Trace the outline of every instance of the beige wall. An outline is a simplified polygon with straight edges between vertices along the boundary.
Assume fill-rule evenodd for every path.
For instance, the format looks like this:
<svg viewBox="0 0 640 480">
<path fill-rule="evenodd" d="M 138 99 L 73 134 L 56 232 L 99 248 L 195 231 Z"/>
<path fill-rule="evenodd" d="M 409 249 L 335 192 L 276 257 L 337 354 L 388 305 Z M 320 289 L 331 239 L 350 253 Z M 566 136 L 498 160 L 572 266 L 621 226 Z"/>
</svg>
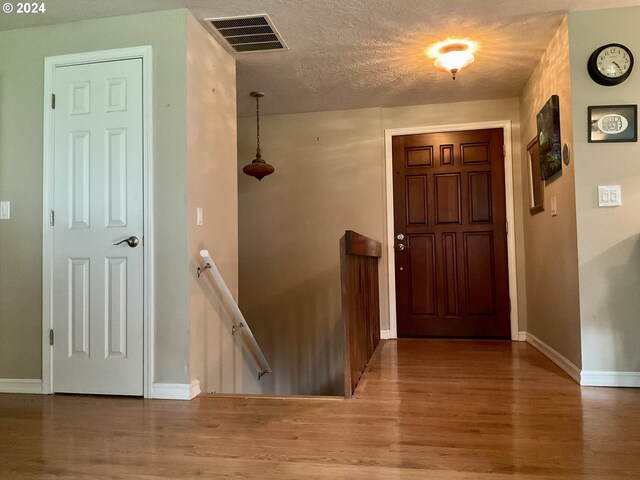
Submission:
<svg viewBox="0 0 640 480">
<path fill-rule="evenodd" d="M 385 109 L 379 108 L 261 117 L 261 144 L 263 157 L 275 166 L 276 173 L 260 182 L 239 173 L 240 249 L 240 303 L 275 373 L 261 382 L 263 391 L 269 393 L 325 394 L 342 394 L 342 333 L 338 242 L 346 229 L 351 229 L 385 243 L 384 129 L 501 120 L 512 120 L 515 176 L 520 176 L 519 116 L 517 99 L 499 100 Z M 255 118 L 244 118 L 239 121 L 239 168 L 255 157 Z M 387 329 L 389 324 L 386 258 L 380 263 L 381 279 L 382 328 Z"/>
<path fill-rule="evenodd" d="M 197 279 L 196 268 L 202 263 L 199 254 L 200 249 L 208 249 L 232 293 L 237 297 L 238 287 L 238 241 L 236 109 L 236 76 L 235 61 L 212 37 L 190 13 L 187 17 L 187 88 L 188 206 L 187 216 L 189 253 L 189 313 L 190 369 L 191 380 L 200 380 L 202 391 L 232 393 L 243 391 L 255 389 L 251 384 L 256 382 L 257 369 L 245 356 L 246 349 L 236 342 L 243 337 L 231 335 L 232 321 L 208 275 Z M 203 211 L 203 226 L 196 226 L 196 210 L 199 206 Z"/>
<path fill-rule="evenodd" d="M 573 131 L 571 79 L 569 64 L 569 38 L 568 25 L 565 19 L 550 43 L 540 62 L 521 93 L 520 99 L 522 160 L 521 167 L 523 174 L 518 190 L 521 198 L 524 225 L 525 255 L 525 288 L 527 303 L 527 331 L 563 355 L 577 366 L 581 366 L 580 341 L 580 310 L 579 306 L 574 167 L 581 159 L 573 159 L 568 166 L 563 164 L 562 171 L 545 183 L 545 210 L 532 216 L 529 212 L 529 193 L 527 145 L 537 134 L 536 115 L 552 94 L 560 95 L 561 142 L 573 150 Z M 551 197 L 557 197 L 557 216 L 551 216 Z"/>
<path fill-rule="evenodd" d="M 593 105 L 640 104 L 640 68 L 637 63 L 640 59 L 640 7 L 574 13 L 569 15 L 569 25 L 571 56 L 571 81 L 574 117 L 574 144 L 580 299 L 583 369 L 589 371 L 617 371 L 640 372 L 640 235 L 640 148 L 637 143 L 603 144 L 587 144 L 587 106 Z M 602 87 L 591 81 L 586 71 L 586 63 L 589 56 L 597 47 L 612 42 L 622 43 L 630 47 L 636 57 L 636 68 L 627 81 L 616 87 Z M 599 208 L 597 204 L 597 185 L 622 185 L 622 207 Z"/>
<path fill-rule="evenodd" d="M 185 165 L 186 149 L 186 33 L 185 10 L 163 12 L 95 20 L 59 25 L 0 32 L 0 199 L 12 201 L 12 219 L 0 221 L 0 378 L 41 378 L 42 199 L 43 58 L 49 56 L 143 45 L 153 46 L 154 90 L 154 185 L 156 224 L 155 231 L 156 343 L 155 381 L 177 383 L 188 383 L 187 288 L 186 186 L 187 182 Z"/>
<path fill-rule="evenodd" d="M 274 372 L 261 380 L 265 393 L 342 394 L 342 337 L 339 256 L 339 240 L 347 228 L 381 241 L 383 200 L 381 195 L 382 145 L 379 108 L 348 111 L 262 117 L 261 122 L 261 143 L 263 158 L 275 165 L 276 173 L 259 182 L 240 173 L 239 185 L 240 233 L 240 304 Z M 239 167 L 255 158 L 255 117 L 239 120 Z"/>
</svg>

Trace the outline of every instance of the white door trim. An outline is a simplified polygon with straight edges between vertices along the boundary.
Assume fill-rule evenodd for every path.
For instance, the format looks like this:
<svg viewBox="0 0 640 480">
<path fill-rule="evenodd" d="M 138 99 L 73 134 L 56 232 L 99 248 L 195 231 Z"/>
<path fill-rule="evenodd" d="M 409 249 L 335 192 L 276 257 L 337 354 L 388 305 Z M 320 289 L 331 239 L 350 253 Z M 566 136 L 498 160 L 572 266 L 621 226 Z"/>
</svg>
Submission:
<svg viewBox="0 0 640 480">
<path fill-rule="evenodd" d="M 505 151 L 504 161 L 505 175 L 506 216 L 509 227 L 507 242 L 509 289 L 511 308 L 510 318 L 511 330 L 511 340 L 519 340 L 516 270 L 515 237 L 514 233 L 515 219 L 512 158 L 511 125 L 511 120 L 496 121 L 456 124 L 391 129 L 385 129 L 385 185 L 386 207 L 386 224 L 389 312 L 389 338 L 397 338 L 396 296 L 395 291 L 394 221 L 393 198 L 392 137 L 403 135 L 483 129 L 502 128 L 504 137 Z"/>
<path fill-rule="evenodd" d="M 42 348 L 42 393 L 53 393 L 53 372 L 52 349 L 49 344 L 49 332 L 52 327 L 52 307 L 53 239 L 49 216 L 53 203 L 53 112 L 51 104 L 55 67 L 138 58 L 142 60 L 143 78 L 143 153 L 144 205 L 143 209 L 144 221 L 144 299 L 143 340 L 144 344 L 143 389 L 145 397 L 149 397 L 152 391 L 154 358 L 154 295 L 153 182 L 153 143 L 152 106 L 153 102 L 152 81 L 152 46 L 147 46 L 136 47 L 49 57 L 45 57 L 44 66 L 43 158 L 43 287 Z"/>
</svg>

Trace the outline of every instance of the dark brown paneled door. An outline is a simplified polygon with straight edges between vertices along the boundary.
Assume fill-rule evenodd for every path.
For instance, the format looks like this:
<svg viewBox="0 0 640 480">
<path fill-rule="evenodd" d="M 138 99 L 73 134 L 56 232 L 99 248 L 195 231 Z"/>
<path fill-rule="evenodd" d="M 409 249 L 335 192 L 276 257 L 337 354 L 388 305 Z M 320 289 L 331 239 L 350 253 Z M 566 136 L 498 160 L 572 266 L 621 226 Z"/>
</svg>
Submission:
<svg viewBox="0 0 640 480">
<path fill-rule="evenodd" d="M 399 136 L 393 137 L 395 267 L 398 337 L 434 336 L 439 337 L 510 337 L 503 147 L 503 129 L 480 130 Z"/>
</svg>

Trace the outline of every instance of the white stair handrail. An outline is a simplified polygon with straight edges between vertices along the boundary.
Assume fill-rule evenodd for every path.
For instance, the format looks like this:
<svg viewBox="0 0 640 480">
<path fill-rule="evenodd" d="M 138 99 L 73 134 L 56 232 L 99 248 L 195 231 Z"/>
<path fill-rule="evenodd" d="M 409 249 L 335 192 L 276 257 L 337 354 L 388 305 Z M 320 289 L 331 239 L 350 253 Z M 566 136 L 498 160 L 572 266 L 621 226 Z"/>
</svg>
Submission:
<svg viewBox="0 0 640 480">
<path fill-rule="evenodd" d="M 233 324 L 232 335 L 241 329 L 252 348 L 252 352 L 259 369 L 258 374 L 258 380 L 267 373 L 271 373 L 271 369 L 247 322 L 239 308 L 235 300 L 218 269 L 215 263 L 210 256 L 208 250 L 204 249 L 199 252 L 205 263 L 204 267 L 198 267 L 198 278 L 203 270 L 208 270 L 222 297 L 233 314 Z"/>
</svg>

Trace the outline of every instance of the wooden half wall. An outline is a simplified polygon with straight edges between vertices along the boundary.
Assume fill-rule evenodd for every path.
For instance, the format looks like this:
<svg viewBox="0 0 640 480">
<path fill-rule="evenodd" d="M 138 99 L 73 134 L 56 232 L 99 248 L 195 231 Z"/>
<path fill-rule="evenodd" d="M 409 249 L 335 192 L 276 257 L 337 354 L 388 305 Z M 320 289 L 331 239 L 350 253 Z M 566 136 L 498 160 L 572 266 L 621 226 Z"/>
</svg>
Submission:
<svg viewBox="0 0 640 480">
<path fill-rule="evenodd" d="M 344 337 L 344 369 L 345 397 L 351 397 L 368 363 L 380 340 L 380 319 L 378 277 L 378 265 L 382 250 L 381 243 L 347 229 L 340 241 L 341 259 L 342 307 Z"/>
</svg>

